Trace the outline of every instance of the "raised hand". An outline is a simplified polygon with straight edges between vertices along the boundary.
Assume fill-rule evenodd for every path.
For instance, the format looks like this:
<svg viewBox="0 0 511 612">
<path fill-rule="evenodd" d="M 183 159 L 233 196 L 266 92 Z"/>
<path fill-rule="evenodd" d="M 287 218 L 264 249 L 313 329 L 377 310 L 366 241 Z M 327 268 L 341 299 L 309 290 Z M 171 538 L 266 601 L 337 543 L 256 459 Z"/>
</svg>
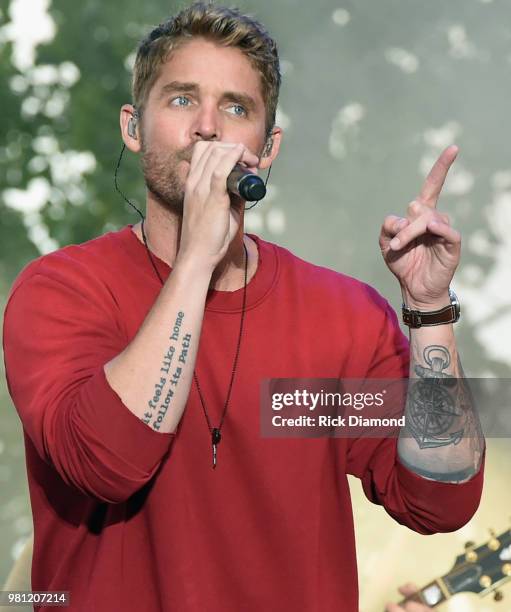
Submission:
<svg viewBox="0 0 511 612">
<path fill-rule="evenodd" d="M 409 307 L 429 309 L 449 303 L 448 292 L 449 285 L 459 262 L 461 247 L 461 234 L 451 227 L 448 215 L 437 211 L 437 203 L 449 169 L 458 154 L 457 146 L 450 146 L 443 151 L 433 166 L 424 183 L 420 194 L 408 206 L 406 217 L 390 215 L 386 217 L 382 226 L 379 239 L 380 248 L 386 264 L 399 281 L 406 302 Z"/>
</svg>

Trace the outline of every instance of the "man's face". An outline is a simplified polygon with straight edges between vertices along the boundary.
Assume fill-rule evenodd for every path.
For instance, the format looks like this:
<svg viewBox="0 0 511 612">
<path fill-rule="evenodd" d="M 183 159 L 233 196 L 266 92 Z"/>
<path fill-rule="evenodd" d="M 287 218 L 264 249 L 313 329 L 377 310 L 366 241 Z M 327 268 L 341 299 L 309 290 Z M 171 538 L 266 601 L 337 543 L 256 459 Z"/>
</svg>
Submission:
<svg viewBox="0 0 511 612">
<path fill-rule="evenodd" d="M 261 90 L 261 78 L 241 51 L 235 48 L 219 46 L 202 38 L 197 38 L 184 44 L 172 53 L 171 57 L 162 67 L 158 78 L 150 91 L 140 126 L 141 134 L 141 161 L 147 188 L 170 210 L 182 215 L 185 184 L 195 143 L 200 140 L 214 140 L 232 143 L 242 143 L 252 152 L 260 156 L 265 140 L 265 108 Z"/>
</svg>

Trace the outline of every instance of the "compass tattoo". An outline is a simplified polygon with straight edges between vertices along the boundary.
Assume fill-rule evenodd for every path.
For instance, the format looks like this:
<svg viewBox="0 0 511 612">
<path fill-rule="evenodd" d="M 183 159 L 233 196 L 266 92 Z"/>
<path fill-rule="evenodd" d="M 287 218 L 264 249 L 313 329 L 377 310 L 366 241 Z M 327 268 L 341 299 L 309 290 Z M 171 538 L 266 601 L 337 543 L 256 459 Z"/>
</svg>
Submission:
<svg viewBox="0 0 511 612">
<path fill-rule="evenodd" d="M 457 385 L 457 379 L 453 376 L 444 372 L 449 366 L 451 362 L 450 354 L 445 347 L 438 345 L 429 345 L 423 351 L 424 360 L 428 367 L 416 365 L 414 369 L 419 379 L 411 383 L 411 388 L 408 395 L 407 426 L 421 448 L 431 448 L 459 443 L 463 436 L 464 430 L 462 426 L 458 430 L 455 425 L 460 423 L 463 413 L 460 408 L 456 408 L 456 398 L 454 392 Z"/>
<path fill-rule="evenodd" d="M 451 482 L 459 482 L 467 479 L 477 472 L 484 449 L 484 439 L 468 382 L 464 377 L 461 365 L 458 358 L 455 368 L 451 367 L 451 354 L 446 346 L 436 344 L 427 346 L 422 350 L 423 364 L 413 363 L 413 370 L 416 377 L 410 378 L 406 406 L 406 423 L 403 433 L 404 437 L 415 439 L 418 448 L 414 449 L 408 445 L 400 447 L 400 458 L 404 464 L 417 473 L 428 478 Z M 450 367 L 450 372 L 459 372 L 457 377 L 447 372 Z"/>
</svg>

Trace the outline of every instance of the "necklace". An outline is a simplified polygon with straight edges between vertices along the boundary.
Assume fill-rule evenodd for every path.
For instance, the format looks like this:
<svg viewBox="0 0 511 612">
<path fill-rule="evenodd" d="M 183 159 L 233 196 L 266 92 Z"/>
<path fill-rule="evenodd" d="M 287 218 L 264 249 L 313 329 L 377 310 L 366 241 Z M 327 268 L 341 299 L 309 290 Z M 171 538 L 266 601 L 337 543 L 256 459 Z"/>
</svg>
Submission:
<svg viewBox="0 0 511 612">
<path fill-rule="evenodd" d="M 244 255 L 244 283 L 242 307 L 239 332 L 236 350 L 229 386 L 220 421 L 218 427 L 213 427 L 210 420 L 203 395 L 195 370 L 193 375 L 207 425 L 211 436 L 212 452 L 212 468 L 215 469 L 217 465 L 217 447 L 222 438 L 221 434 L 221 430 L 227 411 L 230 399 L 239 357 L 244 321 L 246 306 L 247 280 L 248 264 L 248 251 L 243 241 Z M 141 229 L 143 240 L 149 259 L 158 278 L 163 286 L 164 282 L 156 266 L 148 245 L 144 229 L 144 217 L 141 222 Z"/>
</svg>

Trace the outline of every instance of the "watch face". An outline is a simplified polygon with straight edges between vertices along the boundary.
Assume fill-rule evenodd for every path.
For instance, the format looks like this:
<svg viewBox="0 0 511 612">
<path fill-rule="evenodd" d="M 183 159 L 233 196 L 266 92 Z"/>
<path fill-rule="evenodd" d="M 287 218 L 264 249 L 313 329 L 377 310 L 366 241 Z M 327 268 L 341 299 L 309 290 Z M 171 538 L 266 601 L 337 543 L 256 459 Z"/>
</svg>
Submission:
<svg viewBox="0 0 511 612">
<path fill-rule="evenodd" d="M 460 304 L 456 294 L 455 293 L 452 289 L 449 289 L 449 294 L 452 306 L 454 307 L 455 319 L 454 323 L 455 322 L 460 318 Z"/>
</svg>

